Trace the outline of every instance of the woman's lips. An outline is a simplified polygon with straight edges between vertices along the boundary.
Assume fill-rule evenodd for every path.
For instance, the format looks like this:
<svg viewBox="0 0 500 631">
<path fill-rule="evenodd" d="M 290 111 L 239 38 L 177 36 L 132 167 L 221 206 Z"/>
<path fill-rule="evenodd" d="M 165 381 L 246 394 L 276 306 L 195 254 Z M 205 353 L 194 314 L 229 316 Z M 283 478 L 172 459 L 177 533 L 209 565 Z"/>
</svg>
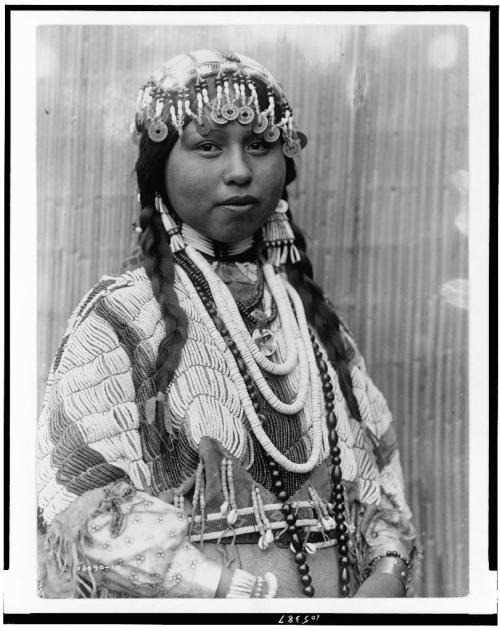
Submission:
<svg viewBox="0 0 500 631">
<path fill-rule="evenodd" d="M 237 214 L 244 214 L 248 212 L 254 208 L 256 204 L 237 205 L 223 204 L 219 204 L 218 207 L 222 208 L 230 212 Z"/>
<path fill-rule="evenodd" d="M 231 212 L 236 213 L 243 214 L 251 210 L 259 201 L 256 197 L 248 195 L 249 196 L 236 196 L 228 198 L 215 205 L 225 209 Z"/>
</svg>

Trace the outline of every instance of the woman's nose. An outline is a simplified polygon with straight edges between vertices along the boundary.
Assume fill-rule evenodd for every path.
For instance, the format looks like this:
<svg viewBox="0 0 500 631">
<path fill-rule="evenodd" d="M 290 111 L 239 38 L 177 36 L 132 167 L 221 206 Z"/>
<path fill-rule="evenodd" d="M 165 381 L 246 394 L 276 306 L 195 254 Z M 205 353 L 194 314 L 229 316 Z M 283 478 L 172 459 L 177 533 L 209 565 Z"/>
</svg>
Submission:
<svg viewBox="0 0 500 631">
<path fill-rule="evenodd" d="M 224 175 L 224 184 L 235 184 L 241 186 L 249 184 L 253 177 L 251 168 L 248 157 L 242 147 L 238 147 L 228 152 L 226 157 Z"/>
</svg>

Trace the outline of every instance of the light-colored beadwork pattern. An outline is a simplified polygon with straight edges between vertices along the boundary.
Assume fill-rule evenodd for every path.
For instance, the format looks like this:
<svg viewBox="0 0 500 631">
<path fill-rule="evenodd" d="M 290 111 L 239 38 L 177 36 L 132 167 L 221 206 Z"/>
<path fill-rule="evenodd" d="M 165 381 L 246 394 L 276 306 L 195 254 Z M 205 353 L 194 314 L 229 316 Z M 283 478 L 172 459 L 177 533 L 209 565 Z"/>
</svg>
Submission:
<svg viewBox="0 0 500 631">
<path fill-rule="evenodd" d="M 165 332 L 159 308 L 144 270 L 140 268 L 108 281 L 106 288 L 83 301 L 70 320 L 58 365 L 52 372 L 38 429 L 38 490 L 39 504 L 48 523 L 79 495 L 69 489 L 84 475 L 79 473 L 72 481 L 69 467 L 77 449 L 90 448 L 107 463 L 126 473 L 138 489 L 147 489 L 154 480 L 154 470 L 144 461 L 139 434 L 140 417 L 133 378 L 133 369 L 146 371 L 155 364 L 159 344 Z M 166 395 L 173 432 L 184 431 L 191 446 L 196 450 L 201 436 L 208 436 L 217 440 L 248 469 L 252 463 L 250 410 L 246 390 L 238 378 L 233 356 L 213 329 L 199 297 L 193 293 L 182 271 L 178 270 L 175 287 L 179 300 L 189 319 L 188 337 L 180 362 Z M 364 413 L 362 425 L 350 417 L 334 371 L 328 368 L 334 387 L 339 440 L 344 479 L 357 483 L 360 502 L 379 502 L 381 481 L 386 493 L 395 497 L 405 514 L 410 514 L 404 499 L 399 461 L 395 455 L 379 475 L 366 429 L 382 439 L 385 428 L 390 427 L 390 416 L 382 396 L 371 382 L 358 358 L 353 373 L 356 396 Z M 137 339 L 132 358 L 126 353 L 113 327 L 103 314 L 102 305 L 110 312 L 130 324 Z M 313 423 L 313 402 L 309 393 L 299 416 L 309 456 L 315 443 Z M 270 325 L 277 341 L 276 363 L 287 361 L 289 346 L 281 321 L 279 317 Z M 313 462 L 321 462 L 328 456 L 328 442 L 324 412 L 321 408 L 319 418 L 320 441 Z M 296 367 L 281 377 L 284 392 L 297 393 L 300 382 L 300 368 Z M 83 469 L 87 452 L 82 451 Z M 61 469 L 69 472 L 61 477 Z"/>
</svg>

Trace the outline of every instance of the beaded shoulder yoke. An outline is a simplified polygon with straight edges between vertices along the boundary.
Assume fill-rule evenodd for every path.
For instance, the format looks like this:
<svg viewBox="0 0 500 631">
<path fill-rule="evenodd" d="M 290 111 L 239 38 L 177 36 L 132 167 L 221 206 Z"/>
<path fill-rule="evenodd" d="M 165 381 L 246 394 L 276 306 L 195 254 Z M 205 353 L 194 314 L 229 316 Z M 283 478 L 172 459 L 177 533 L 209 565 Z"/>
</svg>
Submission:
<svg viewBox="0 0 500 631">
<path fill-rule="evenodd" d="M 259 532 L 259 518 L 270 519 L 272 530 L 284 527 L 270 492 L 272 482 L 261 446 L 254 437 L 229 369 L 227 354 L 217 347 L 202 318 L 202 309 L 183 282 L 183 274 L 177 274 L 174 287 L 189 321 L 188 334 L 181 360 L 167 392 L 157 395 L 153 377 L 158 348 L 166 330 L 146 272 L 140 267 L 116 278 L 104 277 L 83 300 L 72 315 L 51 371 L 38 430 L 38 456 L 37 475 L 39 508 L 47 525 L 84 493 L 123 478 L 137 488 L 181 507 L 197 500 L 200 467 L 216 466 L 216 487 L 206 522 L 194 538 L 220 538 L 226 516 L 222 510 L 233 462 L 241 482 L 233 502 L 239 508 L 241 535 Z M 409 521 L 411 514 L 405 500 L 399 458 L 390 414 L 384 399 L 368 377 L 363 362 L 348 332 L 343 333 L 352 354 L 351 375 L 363 422 L 352 419 L 338 387 L 336 392 L 339 442 L 344 480 L 350 492 L 349 507 L 362 506 L 384 518 L 383 527 L 371 518 L 372 536 L 371 558 L 391 547 L 406 558 L 414 534 Z M 312 526 L 320 519 L 323 503 L 321 489 L 328 464 L 328 436 L 323 412 L 320 462 L 312 474 L 287 473 L 284 481 L 291 496 L 295 493 L 300 522 Z M 267 433 L 278 449 L 294 462 L 306 462 L 312 447 L 310 418 L 311 402 L 307 400 L 303 411 L 288 417 L 268 411 Z M 270 379 L 270 385 L 284 400 L 297 392 L 300 375 L 294 370 L 284 379 Z M 278 359 L 284 336 L 278 319 L 272 325 L 278 344 Z M 333 383 L 338 383 L 334 369 L 328 366 Z M 370 532 L 366 526 L 363 537 L 370 544 Z M 390 535 L 376 539 L 384 529 Z M 402 531 L 406 543 L 400 543 Z"/>
</svg>

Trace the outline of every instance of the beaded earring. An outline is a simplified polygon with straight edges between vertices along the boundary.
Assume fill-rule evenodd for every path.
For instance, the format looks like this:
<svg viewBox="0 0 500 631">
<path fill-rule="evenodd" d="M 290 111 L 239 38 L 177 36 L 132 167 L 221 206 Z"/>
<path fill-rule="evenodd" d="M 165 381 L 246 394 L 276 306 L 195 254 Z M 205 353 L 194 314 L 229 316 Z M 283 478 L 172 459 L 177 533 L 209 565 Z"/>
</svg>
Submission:
<svg viewBox="0 0 500 631">
<path fill-rule="evenodd" d="M 170 241 L 170 246 L 173 254 L 185 248 L 185 244 L 180 233 L 180 229 L 170 215 L 160 196 L 158 194 L 155 199 L 155 204 L 156 210 L 160 213 L 162 222 Z"/>
<path fill-rule="evenodd" d="M 274 266 L 278 266 L 285 263 L 289 260 L 293 263 L 300 261 L 300 254 L 294 242 L 294 234 L 287 215 L 288 205 L 285 200 L 280 200 L 273 215 L 266 222 L 263 227 L 263 238 L 267 254 L 267 261 Z"/>
</svg>

